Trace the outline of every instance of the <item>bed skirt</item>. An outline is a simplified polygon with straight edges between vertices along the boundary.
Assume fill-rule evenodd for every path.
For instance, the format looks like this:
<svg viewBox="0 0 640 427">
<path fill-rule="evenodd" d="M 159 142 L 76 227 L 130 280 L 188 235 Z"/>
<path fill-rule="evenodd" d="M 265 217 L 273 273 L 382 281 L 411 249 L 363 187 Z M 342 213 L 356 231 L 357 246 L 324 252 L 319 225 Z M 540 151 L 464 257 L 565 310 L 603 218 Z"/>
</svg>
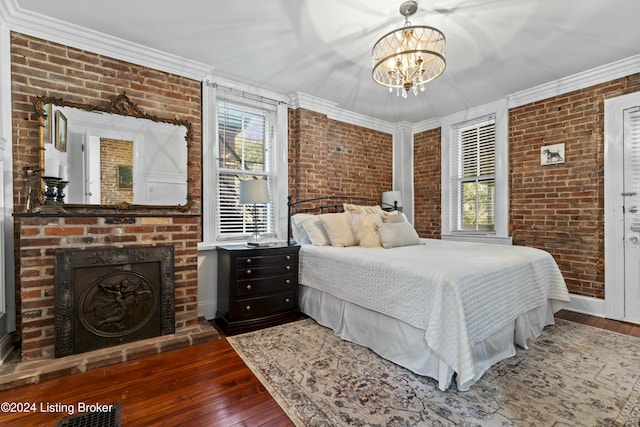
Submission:
<svg viewBox="0 0 640 427">
<path fill-rule="evenodd" d="M 300 284 L 300 310 L 322 325 L 330 328 L 341 338 L 366 347 L 383 357 L 418 374 L 430 377 L 436 380 L 440 390 L 447 390 L 454 379 L 455 371 L 443 361 L 429 346 L 425 338 L 425 330 L 412 326 L 407 323 L 340 299 L 328 293 Z M 493 364 L 516 354 L 515 344 L 525 348 L 528 341 L 537 338 L 545 326 L 555 323 L 553 313 L 561 308 L 558 301 L 551 300 L 546 304 L 535 308 L 523 314 L 481 342 L 477 343 L 472 350 L 475 376 L 472 380 L 459 385 L 456 377 L 456 386 L 459 391 L 467 391 Z"/>
</svg>

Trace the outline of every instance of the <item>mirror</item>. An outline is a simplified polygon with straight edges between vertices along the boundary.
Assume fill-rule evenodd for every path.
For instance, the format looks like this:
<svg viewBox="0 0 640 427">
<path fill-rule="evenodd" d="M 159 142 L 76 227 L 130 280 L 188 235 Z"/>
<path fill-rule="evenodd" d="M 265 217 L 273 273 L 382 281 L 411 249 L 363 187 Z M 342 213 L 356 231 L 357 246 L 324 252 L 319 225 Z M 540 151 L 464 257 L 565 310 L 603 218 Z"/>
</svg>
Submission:
<svg viewBox="0 0 640 427">
<path fill-rule="evenodd" d="M 161 118 L 143 113 L 123 92 L 106 106 L 96 106 L 65 101 L 58 98 L 38 97 L 34 104 L 40 125 L 40 175 L 46 185 L 38 199 L 41 204 L 69 207 L 94 207 L 128 209 L 143 207 L 164 208 L 187 210 L 191 205 L 191 192 L 188 165 L 188 153 L 192 138 L 192 127 L 188 121 Z M 49 191 L 51 181 L 57 192 Z"/>
</svg>

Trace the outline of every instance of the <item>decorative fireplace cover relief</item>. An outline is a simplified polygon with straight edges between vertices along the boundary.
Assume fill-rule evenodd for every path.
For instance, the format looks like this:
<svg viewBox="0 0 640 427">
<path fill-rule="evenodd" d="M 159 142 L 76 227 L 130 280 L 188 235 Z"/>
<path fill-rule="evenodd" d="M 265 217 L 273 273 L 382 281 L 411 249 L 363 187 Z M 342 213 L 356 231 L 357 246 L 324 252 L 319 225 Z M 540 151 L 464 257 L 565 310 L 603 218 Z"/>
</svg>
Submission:
<svg viewBox="0 0 640 427">
<path fill-rule="evenodd" d="M 175 332 L 174 284 L 174 246 L 144 247 L 59 251 L 55 253 L 54 309 L 55 313 L 55 356 L 60 357 L 158 336 Z"/>
</svg>

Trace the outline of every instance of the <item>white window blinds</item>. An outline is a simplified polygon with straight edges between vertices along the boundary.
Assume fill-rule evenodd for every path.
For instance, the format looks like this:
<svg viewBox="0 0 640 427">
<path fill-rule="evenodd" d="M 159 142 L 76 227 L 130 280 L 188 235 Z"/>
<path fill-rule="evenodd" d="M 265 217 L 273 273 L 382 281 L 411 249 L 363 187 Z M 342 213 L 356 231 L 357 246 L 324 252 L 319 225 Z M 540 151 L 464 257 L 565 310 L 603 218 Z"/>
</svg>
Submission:
<svg viewBox="0 0 640 427">
<path fill-rule="evenodd" d="M 496 133 L 495 116 L 491 115 L 471 122 L 467 122 L 454 126 L 454 145 L 451 158 L 451 175 L 452 179 L 451 192 L 451 232 L 495 232 L 495 209 L 496 159 Z"/>
<path fill-rule="evenodd" d="M 257 204 L 256 219 L 254 217 L 254 205 L 239 205 L 239 189 L 241 180 L 259 178 L 267 180 L 271 197 L 274 193 L 274 184 L 275 164 L 271 155 L 275 142 L 275 108 L 253 106 L 248 103 L 223 98 L 216 101 L 217 129 L 217 168 L 216 185 L 217 201 L 216 220 L 217 240 L 243 239 L 252 234 L 254 230 L 254 219 L 257 221 L 259 233 L 263 236 L 270 237 L 274 235 L 275 218 L 271 204 Z"/>
</svg>

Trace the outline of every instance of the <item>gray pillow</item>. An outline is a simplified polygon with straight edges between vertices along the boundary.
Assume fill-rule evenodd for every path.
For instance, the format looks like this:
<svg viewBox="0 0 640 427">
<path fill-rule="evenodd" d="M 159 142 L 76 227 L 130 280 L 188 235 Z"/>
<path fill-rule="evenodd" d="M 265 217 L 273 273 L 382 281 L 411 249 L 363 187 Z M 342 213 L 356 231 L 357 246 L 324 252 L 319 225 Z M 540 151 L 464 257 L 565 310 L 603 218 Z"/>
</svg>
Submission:
<svg viewBox="0 0 640 427">
<path fill-rule="evenodd" d="M 420 243 L 419 237 L 413 226 L 407 221 L 397 223 L 382 223 L 378 225 L 378 233 L 379 233 L 382 246 L 386 249 L 396 247 L 414 245 L 419 245 Z"/>
</svg>

